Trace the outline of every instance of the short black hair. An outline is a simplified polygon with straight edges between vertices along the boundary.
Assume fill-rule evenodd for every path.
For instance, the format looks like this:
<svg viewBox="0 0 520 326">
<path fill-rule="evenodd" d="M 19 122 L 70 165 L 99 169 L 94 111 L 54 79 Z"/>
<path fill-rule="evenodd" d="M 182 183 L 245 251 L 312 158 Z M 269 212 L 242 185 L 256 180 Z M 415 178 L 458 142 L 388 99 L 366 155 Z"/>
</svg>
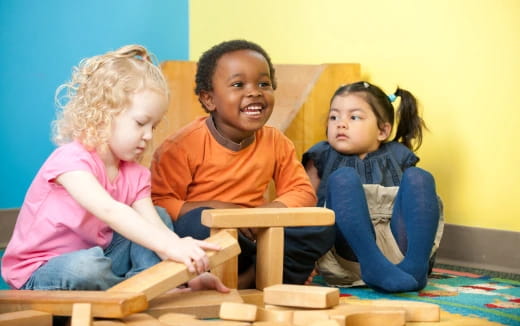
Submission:
<svg viewBox="0 0 520 326">
<path fill-rule="evenodd" d="M 217 62 L 224 54 L 241 50 L 251 50 L 259 53 L 265 58 L 268 64 L 271 81 L 273 89 L 276 89 L 276 85 L 275 70 L 270 58 L 266 51 L 262 47 L 255 43 L 245 40 L 238 39 L 223 42 L 214 46 L 202 54 L 197 64 L 195 94 L 200 95 L 201 91 L 213 91 L 212 82 L 212 78 L 216 68 Z"/>
</svg>

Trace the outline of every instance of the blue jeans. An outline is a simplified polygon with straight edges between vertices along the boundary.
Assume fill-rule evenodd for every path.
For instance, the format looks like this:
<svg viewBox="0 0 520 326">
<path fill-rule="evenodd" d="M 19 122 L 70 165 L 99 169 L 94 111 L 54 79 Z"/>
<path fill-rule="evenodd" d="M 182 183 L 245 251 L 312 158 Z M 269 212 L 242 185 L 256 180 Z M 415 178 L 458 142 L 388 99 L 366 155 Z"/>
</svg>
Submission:
<svg viewBox="0 0 520 326">
<path fill-rule="evenodd" d="M 152 251 L 128 240 L 119 234 L 114 232 L 112 241 L 105 250 L 98 246 L 64 254 L 51 259 L 35 271 L 29 279 L 21 288 L 27 290 L 105 290 L 126 279 L 158 263 L 162 260 Z M 162 220 L 172 230 L 171 219 Z"/>
<path fill-rule="evenodd" d="M 284 262 L 283 283 L 292 284 L 303 284 L 307 279 L 314 268 L 315 262 L 333 246 L 335 237 L 334 234 L 335 230 L 334 225 L 329 226 L 301 227 L 288 227 L 284 228 Z M 203 210 L 212 208 L 208 207 L 203 207 L 194 209 L 179 217 L 173 224 L 175 232 L 181 237 L 190 236 L 196 239 L 203 240 L 210 236 L 210 232 L 209 228 L 201 224 L 201 215 Z M 256 244 L 241 234 L 239 233 L 238 240 L 241 250 L 238 261 L 239 274 L 256 262 Z M 156 209 L 163 219 L 170 216 L 164 208 L 156 206 Z"/>
</svg>

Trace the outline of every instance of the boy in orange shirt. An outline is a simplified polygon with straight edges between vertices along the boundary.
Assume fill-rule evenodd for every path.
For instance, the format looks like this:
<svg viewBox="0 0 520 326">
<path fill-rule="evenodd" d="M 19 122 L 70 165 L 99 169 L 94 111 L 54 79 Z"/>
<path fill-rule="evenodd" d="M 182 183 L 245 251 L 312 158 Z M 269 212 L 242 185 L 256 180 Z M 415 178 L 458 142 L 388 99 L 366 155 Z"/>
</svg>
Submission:
<svg viewBox="0 0 520 326">
<path fill-rule="evenodd" d="M 197 119 L 168 138 L 155 153 L 152 163 L 152 197 L 161 214 L 169 214 L 173 221 L 175 232 L 181 236 L 191 236 L 197 239 L 204 239 L 209 236 L 209 229 L 200 223 L 202 210 L 210 208 L 275 207 L 310 207 L 316 205 L 316 195 L 303 167 L 297 158 L 292 142 L 276 128 L 265 126 L 274 108 L 275 71 L 267 53 L 257 44 L 242 40 L 233 40 L 218 44 L 204 53 L 198 63 L 195 92 L 209 116 Z M 331 248 L 334 241 L 334 229 L 330 226 L 285 228 L 284 283 L 304 284 L 314 268 L 315 261 Z M 238 237 L 243 251 L 239 258 L 239 273 L 255 271 L 253 267 L 256 248 L 254 229 L 241 229 Z M 271 202 L 267 202 L 264 195 L 271 180 L 276 184 L 276 198 Z M 255 286 L 246 280 L 255 278 L 239 277 L 239 287 Z"/>
</svg>

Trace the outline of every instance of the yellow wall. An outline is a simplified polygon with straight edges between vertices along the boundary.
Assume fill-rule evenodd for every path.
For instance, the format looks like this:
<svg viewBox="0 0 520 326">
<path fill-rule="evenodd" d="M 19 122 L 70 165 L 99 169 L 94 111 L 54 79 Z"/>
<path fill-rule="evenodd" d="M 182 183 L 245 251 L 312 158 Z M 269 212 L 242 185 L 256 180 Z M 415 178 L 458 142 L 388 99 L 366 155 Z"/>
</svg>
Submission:
<svg viewBox="0 0 520 326">
<path fill-rule="evenodd" d="M 382 0 L 353 1 L 339 0 L 253 0 L 249 1 L 221 0 L 216 1 L 190 0 L 190 60 L 196 60 L 204 50 L 221 41 L 236 38 L 245 38 L 258 43 L 266 49 L 275 63 L 310 64 L 345 62 L 357 62 L 361 64 L 363 78 L 381 86 L 390 93 L 397 85 L 412 91 L 421 101 L 425 119 L 430 129 L 418 154 L 421 158 L 420 166 L 432 172 L 436 178 L 438 190 L 445 204 L 447 222 L 453 224 L 516 231 L 520 231 L 520 152 L 514 138 L 520 135 L 520 0 L 438 0 L 434 1 L 396 0 L 392 1 Z"/>
</svg>

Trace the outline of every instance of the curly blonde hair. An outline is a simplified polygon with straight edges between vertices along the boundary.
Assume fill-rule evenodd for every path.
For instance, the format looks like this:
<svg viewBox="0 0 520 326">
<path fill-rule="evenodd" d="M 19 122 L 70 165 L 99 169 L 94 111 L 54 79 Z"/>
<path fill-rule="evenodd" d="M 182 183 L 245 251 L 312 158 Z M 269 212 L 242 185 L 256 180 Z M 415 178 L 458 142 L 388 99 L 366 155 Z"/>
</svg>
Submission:
<svg viewBox="0 0 520 326">
<path fill-rule="evenodd" d="M 126 45 L 117 50 L 82 60 L 77 67 L 74 67 L 71 80 L 59 86 L 56 92 L 55 99 L 58 108 L 57 118 L 53 123 L 53 140 L 58 146 L 75 140 L 81 143 L 91 151 L 107 144 L 110 134 L 112 119 L 117 115 L 129 107 L 131 95 L 144 89 L 156 91 L 168 97 L 168 87 L 160 68 L 154 63 L 153 56 L 145 47 L 138 45 Z"/>
</svg>

